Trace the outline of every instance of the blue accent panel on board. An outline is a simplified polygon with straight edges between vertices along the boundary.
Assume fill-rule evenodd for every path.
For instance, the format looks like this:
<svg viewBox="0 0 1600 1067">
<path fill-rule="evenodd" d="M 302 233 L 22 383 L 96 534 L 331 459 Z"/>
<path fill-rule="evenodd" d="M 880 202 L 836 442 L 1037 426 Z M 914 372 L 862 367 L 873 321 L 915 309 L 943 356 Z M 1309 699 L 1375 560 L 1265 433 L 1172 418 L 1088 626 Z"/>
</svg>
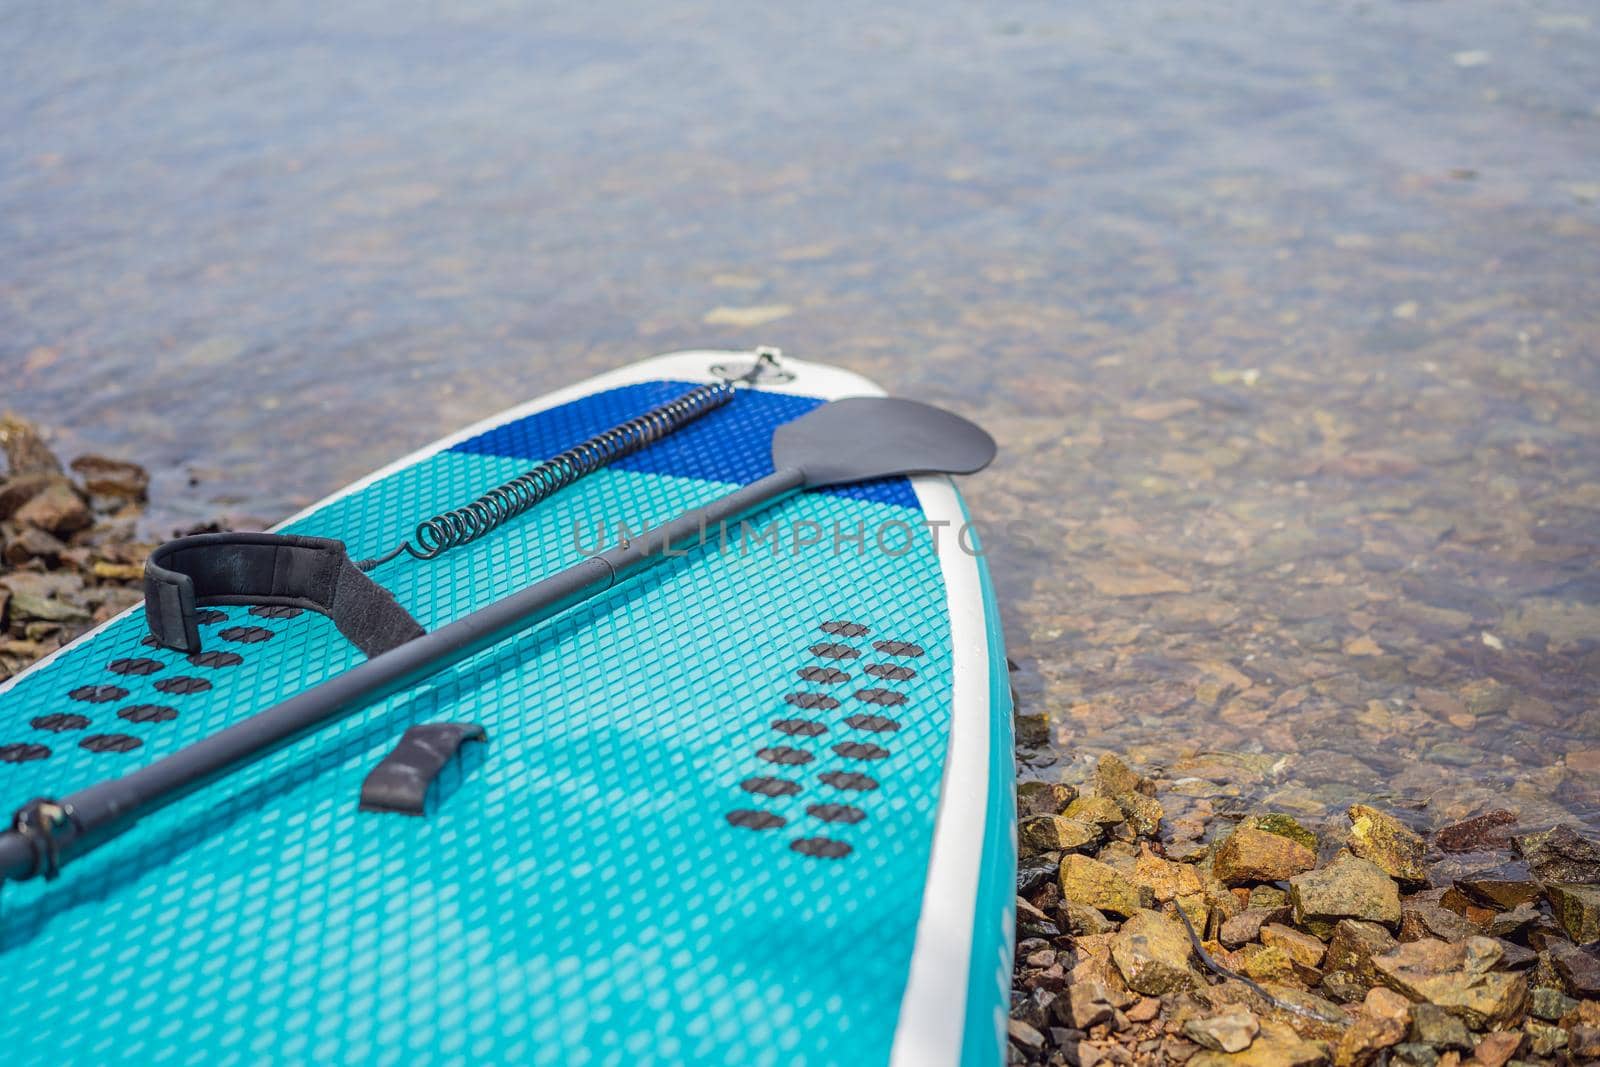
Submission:
<svg viewBox="0 0 1600 1067">
<path fill-rule="evenodd" d="M 744 485 L 772 472 L 767 443 L 776 427 L 808 412 L 823 402 L 816 398 L 743 389 L 731 403 L 700 418 L 640 452 L 611 465 L 619 469 Z M 701 383 L 659 380 L 628 385 L 601 392 L 509 422 L 454 446 L 454 451 L 538 460 L 546 459 L 586 439 L 681 395 Z M 848 498 L 911 507 L 917 506 L 908 478 L 889 478 L 823 491 Z"/>
</svg>

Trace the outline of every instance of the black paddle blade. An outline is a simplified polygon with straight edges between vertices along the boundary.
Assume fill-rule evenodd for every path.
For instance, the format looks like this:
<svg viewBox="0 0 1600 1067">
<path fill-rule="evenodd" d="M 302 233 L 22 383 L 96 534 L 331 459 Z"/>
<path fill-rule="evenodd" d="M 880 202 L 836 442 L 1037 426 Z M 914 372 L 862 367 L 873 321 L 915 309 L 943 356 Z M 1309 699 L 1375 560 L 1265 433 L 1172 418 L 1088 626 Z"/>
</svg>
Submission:
<svg viewBox="0 0 1600 1067">
<path fill-rule="evenodd" d="M 807 488 L 850 483 L 889 476 L 933 473 L 964 474 L 979 471 L 991 462 L 997 451 L 993 438 L 979 426 L 953 413 L 931 405 L 900 398 L 864 397 L 833 401 L 779 427 L 773 434 L 772 453 L 776 469 L 796 468 L 804 472 Z"/>
</svg>

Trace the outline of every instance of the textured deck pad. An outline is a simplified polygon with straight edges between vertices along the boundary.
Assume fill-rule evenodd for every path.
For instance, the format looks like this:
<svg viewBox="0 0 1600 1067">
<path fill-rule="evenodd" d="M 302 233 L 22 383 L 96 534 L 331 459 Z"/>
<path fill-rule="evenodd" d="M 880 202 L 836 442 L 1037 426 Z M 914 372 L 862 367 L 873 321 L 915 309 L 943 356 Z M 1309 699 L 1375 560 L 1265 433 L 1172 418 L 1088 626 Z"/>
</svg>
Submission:
<svg viewBox="0 0 1600 1067">
<path fill-rule="evenodd" d="M 735 543 L 698 550 L 188 798 L 68 868 L 57 882 L 7 886 L 0 901 L 0 1041 L 7 1064 L 460 1063 L 886 1063 L 915 936 L 950 725 L 951 656 L 945 587 L 908 483 L 897 480 L 794 498 L 762 517 L 782 522 L 781 545 Z M 118 620 L 0 693 L 0 800 L 5 809 L 142 765 L 361 661 L 328 621 L 312 613 L 232 607 L 207 612 L 206 651 L 193 658 L 146 646 L 140 614 Z M 817 401 L 751 392 L 659 445 L 569 488 L 501 531 L 431 563 L 397 560 L 374 573 L 430 629 L 581 557 L 601 518 L 639 528 L 766 472 L 769 430 Z M 418 461 L 314 512 L 290 530 L 345 539 L 357 558 L 395 543 L 419 517 L 453 506 L 588 434 L 685 390 L 688 383 L 649 381 L 535 414 Z M 440 720 L 481 723 L 489 735 L 444 768 L 421 819 L 358 813 L 360 782 L 411 724 Z M 816 523 L 819 542 L 795 546 L 795 521 Z M 913 550 L 883 555 L 871 543 L 886 522 L 892 547 Z"/>
</svg>

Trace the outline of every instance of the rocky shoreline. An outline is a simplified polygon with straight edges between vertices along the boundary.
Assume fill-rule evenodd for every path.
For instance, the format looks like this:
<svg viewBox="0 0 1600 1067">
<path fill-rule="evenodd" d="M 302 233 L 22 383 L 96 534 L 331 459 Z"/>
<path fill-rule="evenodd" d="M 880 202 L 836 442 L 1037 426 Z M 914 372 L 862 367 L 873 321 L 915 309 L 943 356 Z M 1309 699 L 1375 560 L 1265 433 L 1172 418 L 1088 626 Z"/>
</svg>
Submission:
<svg viewBox="0 0 1600 1067">
<path fill-rule="evenodd" d="M 149 476 L 139 465 L 99 455 L 81 455 L 64 466 L 32 424 L 10 413 L 0 415 L 0 446 L 7 462 L 0 476 L 0 681 L 8 677 L 141 600 L 142 563 L 153 545 L 140 538 L 139 526 L 147 499 Z"/>
<path fill-rule="evenodd" d="M 1423 835 L 1388 812 L 1359 803 L 1328 825 L 1311 827 L 1274 811 L 1223 817 L 1212 802 L 1213 784 L 1188 767 L 1144 777 L 1107 754 L 1081 786 L 1033 781 L 1018 789 L 1020 853 L 1016 967 L 1010 1024 L 1010 1063 L 1063 1065 L 1140 1064 L 1445 1067 L 1591 1063 L 1600 1056 L 1600 847 L 1568 824 L 1532 832 L 1509 810 L 1491 810 Z"/>
</svg>

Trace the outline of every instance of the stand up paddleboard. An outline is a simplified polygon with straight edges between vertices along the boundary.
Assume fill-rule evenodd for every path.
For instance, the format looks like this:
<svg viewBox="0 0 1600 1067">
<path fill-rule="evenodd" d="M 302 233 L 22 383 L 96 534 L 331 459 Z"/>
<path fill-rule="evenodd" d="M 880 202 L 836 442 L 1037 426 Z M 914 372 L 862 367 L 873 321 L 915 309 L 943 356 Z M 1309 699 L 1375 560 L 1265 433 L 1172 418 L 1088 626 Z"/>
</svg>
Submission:
<svg viewBox="0 0 1600 1067">
<path fill-rule="evenodd" d="M 141 609 L 125 614 L 0 687 L 0 810 L 29 813 L 0 844 L 29 846 L 0 893 L 0 1044 L 8 1064 L 438 1063 L 995 1064 L 1003 1059 L 1015 869 L 1008 685 L 997 613 L 974 533 L 948 476 L 856 478 L 816 457 L 819 430 L 843 456 L 853 444 L 848 405 L 796 422 L 831 399 L 882 395 L 870 381 L 835 367 L 700 350 L 653 358 L 515 408 L 415 453 L 291 518 L 279 532 L 341 541 L 425 634 L 354 632 L 349 620 L 280 602 L 211 604 L 189 614 L 192 642 Z M 171 791 L 137 821 L 84 832 L 55 862 L 36 817 L 62 797 L 95 797 L 99 784 L 169 765 L 323 692 L 342 709 L 262 754 Z M 738 394 L 630 447 L 440 552 L 416 543 L 416 526 L 695 389 L 739 377 Z M 469 642 L 357 705 L 340 687 L 475 624 L 554 576 L 574 574 L 573 595 Z M 638 568 L 642 533 L 684 513 L 711 514 L 727 500 L 734 519 L 688 543 L 677 530 Z M 874 455 L 882 470 L 973 469 Z M 950 445 L 908 423 L 908 454 Z M 804 462 L 774 471 L 773 452 Z"/>
</svg>

